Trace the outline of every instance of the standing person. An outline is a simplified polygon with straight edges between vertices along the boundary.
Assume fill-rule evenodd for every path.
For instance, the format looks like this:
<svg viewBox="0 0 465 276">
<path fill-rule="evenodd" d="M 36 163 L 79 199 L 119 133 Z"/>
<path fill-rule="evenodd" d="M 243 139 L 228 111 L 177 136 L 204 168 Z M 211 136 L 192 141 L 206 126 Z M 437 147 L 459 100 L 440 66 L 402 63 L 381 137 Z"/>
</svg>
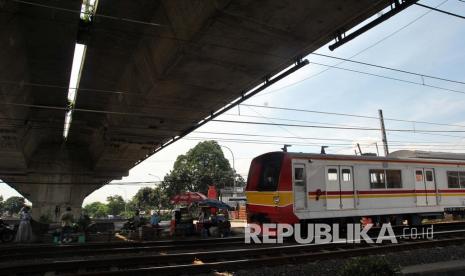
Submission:
<svg viewBox="0 0 465 276">
<path fill-rule="evenodd" d="M 152 214 L 150 219 L 150 223 L 152 227 L 154 230 L 155 236 L 158 237 L 159 227 L 160 218 L 158 213 L 154 210 Z"/>
<path fill-rule="evenodd" d="M 158 213 L 155 211 L 153 211 L 153 212 L 150 219 L 150 223 L 152 227 L 157 228 L 159 227 L 160 218 Z"/>
<path fill-rule="evenodd" d="M 55 221 L 58 221 L 58 218 L 60 213 L 60 209 L 59 205 L 56 205 L 55 210 Z"/>
<path fill-rule="evenodd" d="M 31 218 L 32 218 L 30 214 L 30 209 L 28 206 L 24 206 L 21 210 L 19 214 L 20 216 L 20 222 L 17 233 L 15 238 L 15 242 L 31 242 L 33 237 L 32 236 L 32 228 L 30 222 Z"/>
<path fill-rule="evenodd" d="M 137 210 L 136 209 L 135 214 L 133 218 L 133 222 L 134 226 L 136 229 L 140 226 L 141 222 L 140 212 L 141 211 Z"/>
<path fill-rule="evenodd" d="M 65 212 L 62 214 L 61 219 L 61 224 L 62 228 L 60 240 L 61 241 L 66 240 L 64 241 L 69 242 L 68 238 L 69 236 L 70 231 L 71 233 L 73 222 L 74 224 L 74 217 L 71 211 L 71 207 L 67 207 Z"/>
</svg>

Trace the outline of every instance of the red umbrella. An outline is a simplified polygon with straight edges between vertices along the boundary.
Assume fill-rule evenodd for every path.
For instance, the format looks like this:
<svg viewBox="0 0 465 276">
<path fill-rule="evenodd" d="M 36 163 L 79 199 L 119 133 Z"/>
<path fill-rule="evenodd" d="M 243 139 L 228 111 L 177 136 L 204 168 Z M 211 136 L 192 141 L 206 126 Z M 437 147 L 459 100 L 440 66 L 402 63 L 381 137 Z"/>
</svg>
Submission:
<svg viewBox="0 0 465 276">
<path fill-rule="evenodd" d="M 208 198 L 203 194 L 198 192 L 187 192 L 185 193 L 173 196 L 170 201 L 171 204 L 185 204 L 187 205 L 192 203 L 195 202 L 201 201 Z"/>
</svg>

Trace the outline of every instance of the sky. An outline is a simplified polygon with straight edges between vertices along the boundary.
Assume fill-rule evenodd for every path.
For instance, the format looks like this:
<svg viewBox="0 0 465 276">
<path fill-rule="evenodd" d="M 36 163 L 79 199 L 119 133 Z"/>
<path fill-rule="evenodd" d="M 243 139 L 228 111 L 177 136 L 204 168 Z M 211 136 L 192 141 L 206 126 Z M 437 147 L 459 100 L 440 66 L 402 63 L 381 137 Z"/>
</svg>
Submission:
<svg viewBox="0 0 465 276">
<path fill-rule="evenodd" d="M 311 63 L 293 74 L 216 119 L 306 125 L 364 127 L 379 128 L 379 120 L 373 119 L 304 112 L 277 110 L 269 107 L 282 107 L 315 111 L 352 114 L 377 117 L 380 108 L 383 112 L 390 151 L 402 149 L 465 152 L 465 133 L 443 132 L 465 130 L 465 85 L 435 80 L 352 63 L 313 55 L 306 56 Z M 354 154 L 356 143 L 360 143 L 363 152 L 376 152 L 376 142 L 382 155 L 381 131 L 364 131 L 349 129 L 332 129 L 209 122 L 181 140 L 167 147 L 130 170 L 128 177 L 112 182 L 122 184 L 104 186 L 87 197 L 83 205 L 96 201 L 104 202 L 107 196 L 118 194 L 128 201 L 142 186 L 153 187 L 170 171 L 177 156 L 185 153 L 201 140 L 218 140 L 227 159 L 233 164 L 230 148 L 234 155 L 234 168 L 246 179 L 251 159 L 266 152 L 280 150 L 284 144 L 292 144 L 288 151 L 301 152 L 319 152 L 322 145 L 328 145 L 327 153 L 344 154 Z M 326 45 L 315 52 L 319 53 L 439 77 L 465 82 L 464 70 L 465 60 L 465 20 L 413 5 L 409 8 L 346 44 L 331 52 Z M 431 1 L 420 2 L 465 16 L 465 3 L 457 0 Z M 330 65 L 356 70 L 449 89 L 456 92 L 332 68 L 325 67 L 314 63 Z M 0 183 L 0 194 L 5 198 L 19 194 L 4 183 Z M 418 121 L 460 125 L 456 127 L 418 123 Z M 441 132 L 423 134 L 420 130 L 436 130 Z M 125 182 L 149 182 L 153 183 L 124 185 Z M 411 132 L 389 131 L 396 129 L 416 130 Z M 416 121 L 416 123 L 394 121 L 389 119 Z M 214 134 L 208 132 L 231 133 L 236 135 Z M 266 135 L 275 137 L 245 136 L 250 135 Z M 329 139 L 333 140 L 317 140 L 308 138 Z"/>
</svg>

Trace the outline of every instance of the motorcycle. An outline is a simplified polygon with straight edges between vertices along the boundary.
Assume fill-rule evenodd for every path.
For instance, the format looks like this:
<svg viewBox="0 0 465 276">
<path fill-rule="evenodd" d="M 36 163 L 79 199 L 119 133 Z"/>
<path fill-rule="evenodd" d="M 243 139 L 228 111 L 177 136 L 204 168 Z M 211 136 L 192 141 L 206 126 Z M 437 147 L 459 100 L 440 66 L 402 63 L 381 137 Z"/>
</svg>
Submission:
<svg viewBox="0 0 465 276">
<path fill-rule="evenodd" d="M 14 227 L 9 225 L 6 223 L 1 219 L 0 220 L 0 240 L 3 242 L 11 242 L 14 240 L 16 233 L 15 229 Z"/>
</svg>

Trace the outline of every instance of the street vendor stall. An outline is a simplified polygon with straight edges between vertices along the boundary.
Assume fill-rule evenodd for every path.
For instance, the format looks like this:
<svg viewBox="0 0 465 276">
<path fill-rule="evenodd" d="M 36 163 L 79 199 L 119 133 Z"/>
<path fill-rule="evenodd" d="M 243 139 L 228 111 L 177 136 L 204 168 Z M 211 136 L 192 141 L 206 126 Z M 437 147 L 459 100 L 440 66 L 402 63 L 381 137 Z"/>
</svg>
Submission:
<svg viewBox="0 0 465 276">
<path fill-rule="evenodd" d="M 214 199 L 209 198 L 202 201 L 197 202 L 197 206 L 200 208 L 200 212 L 199 219 L 196 226 L 197 231 L 201 233 L 202 237 L 213 236 L 224 237 L 230 235 L 230 231 L 231 225 L 229 219 L 228 211 L 233 209 L 232 207 L 221 201 Z"/>
<path fill-rule="evenodd" d="M 171 222 L 171 235 L 177 235 L 188 236 L 194 232 L 193 216 L 192 211 L 192 205 L 197 202 L 203 201 L 208 198 L 204 194 L 197 192 L 187 192 L 182 194 L 176 195 L 170 199 L 170 203 L 179 207 L 174 210 Z"/>
</svg>

